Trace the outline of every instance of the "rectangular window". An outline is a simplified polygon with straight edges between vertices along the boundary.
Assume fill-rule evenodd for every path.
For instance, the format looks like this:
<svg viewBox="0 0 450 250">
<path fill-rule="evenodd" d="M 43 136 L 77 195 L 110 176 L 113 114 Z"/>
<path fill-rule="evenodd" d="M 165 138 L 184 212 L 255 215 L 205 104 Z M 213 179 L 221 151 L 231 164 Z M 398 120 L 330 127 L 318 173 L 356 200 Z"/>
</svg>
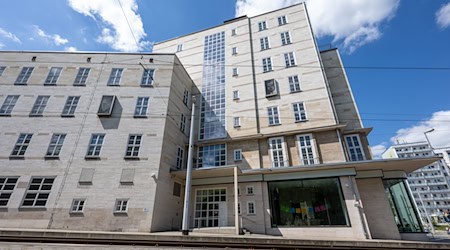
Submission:
<svg viewBox="0 0 450 250">
<path fill-rule="evenodd" d="M 267 25 L 266 21 L 262 21 L 258 23 L 258 27 L 259 31 L 262 31 L 267 29 Z"/>
<path fill-rule="evenodd" d="M 267 108 L 268 113 L 269 125 L 276 125 L 280 124 L 279 110 L 278 106 L 272 106 Z"/>
<path fill-rule="evenodd" d="M 70 213 L 83 213 L 83 211 L 85 203 L 85 199 L 74 199 L 71 206 Z"/>
<path fill-rule="evenodd" d="M 272 167 L 284 167 L 288 166 L 288 161 L 286 155 L 284 142 L 284 138 L 282 137 L 277 137 L 275 138 L 270 138 L 269 141 L 269 148 L 272 161 Z"/>
<path fill-rule="evenodd" d="M 180 147 L 178 147 L 177 150 L 176 167 L 178 169 L 182 169 L 183 167 L 184 154 L 184 150 Z"/>
<path fill-rule="evenodd" d="M 233 47 L 232 50 L 232 54 L 235 55 L 238 53 L 238 48 L 237 47 Z"/>
<path fill-rule="evenodd" d="M 110 86 L 119 86 L 120 84 L 121 79 L 123 71 L 123 68 L 113 68 L 111 71 L 109 79 L 107 85 Z"/>
<path fill-rule="evenodd" d="M 181 114 L 180 125 L 180 131 L 184 133 L 185 132 L 186 120 L 186 116 L 183 114 Z"/>
<path fill-rule="evenodd" d="M 62 112 L 61 116 L 66 117 L 73 117 L 79 101 L 80 97 L 81 96 L 69 96 L 66 101 L 65 105 Z"/>
<path fill-rule="evenodd" d="M 254 195 L 254 187 L 252 186 L 247 186 L 246 189 L 246 194 L 249 195 Z"/>
<path fill-rule="evenodd" d="M 28 80 L 31 75 L 32 71 L 33 71 L 34 67 L 23 67 L 20 73 L 15 82 L 15 85 L 26 85 Z"/>
<path fill-rule="evenodd" d="M 299 122 L 306 121 L 307 119 L 305 107 L 303 102 L 299 102 L 301 103 L 293 103 L 293 107 L 295 122 Z"/>
<path fill-rule="evenodd" d="M 25 194 L 22 204 L 23 207 L 45 207 L 47 201 L 49 197 L 51 189 L 55 179 L 54 177 L 32 177 L 28 188 Z"/>
<path fill-rule="evenodd" d="M 179 197 L 181 196 L 181 189 L 182 185 L 180 183 L 174 182 L 173 193 L 174 196 Z"/>
<path fill-rule="evenodd" d="M 300 88 L 300 84 L 298 75 L 293 75 L 295 76 L 289 76 L 288 78 L 290 90 L 291 93 L 295 92 L 299 92 L 301 90 Z"/>
<path fill-rule="evenodd" d="M 198 154 L 198 168 L 216 167 L 221 166 L 225 166 L 226 164 L 226 145 L 224 144 L 217 144 L 215 145 L 203 146 L 199 147 Z"/>
<path fill-rule="evenodd" d="M 128 203 L 128 199 L 117 199 L 115 203 L 114 212 L 115 213 L 126 213 L 127 211 Z"/>
<path fill-rule="evenodd" d="M 353 134 L 355 135 L 349 135 L 345 136 L 345 140 L 347 145 L 350 157 L 350 161 L 361 161 L 365 160 L 365 158 L 362 146 L 360 140 L 359 135 Z"/>
<path fill-rule="evenodd" d="M 291 44 L 291 42 L 290 33 L 288 32 L 283 32 L 282 34 L 281 32 L 281 37 L 282 45 L 286 45 Z"/>
<path fill-rule="evenodd" d="M 187 107 L 188 103 L 189 95 L 189 91 L 185 89 L 184 92 L 183 98 L 183 102 Z"/>
<path fill-rule="evenodd" d="M 287 17 L 285 16 L 282 16 L 278 17 L 278 23 L 280 26 L 283 25 L 287 24 Z"/>
<path fill-rule="evenodd" d="M 214 188 L 216 189 L 198 189 L 196 190 L 194 210 L 194 228 L 205 227 L 217 227 L 225 225 L 228 223 L 220 218 L 225 218 L 223 212 L 227 212 L 221 208 L 226 208 L 227 194 L 226 189 Z M 225 204 L 225 207 L 221 206 Z"/>
<path fill-rule="evenodd" d="M 292 67 L 296 65 L 296 62 L 294 52 L 288 52 L 290 53 L 285 53 L 284 55 L 286 67 L 289 68 L 287 67 Z"/>
<path fill-rule="evenodd" d="M 270 48 L 269 38 L 267 37 L 262 37 L 264 38 L 260 38 L 260 42 L 261 50 L 265 50 Z"/>
<path fill-rule="evenodd" d="M 30 113 L 30 116 L 42 116 L 44 110 L 46 106 L 50 96 L 38 96 L 34 104 Z"/>
<path fill-rule="evenodd" d="M 239 71 L 238 68 L 233 68 L 232 70 L 233 74 L 232 72 L 233 76 L 238 76 L 239 75 Z"/>
<path fill-rule="evenodd" d="M 233 36 L 235 36 L 237 34 L 237 30 L 236 29 L 232 29 L 231 34 Z"/>
<path fill-rule="evenodd" d="M 234 150 L 234 161 L 242 161 L 242 151 L 241 149 L 238 149 Z"/>
<path fill-rule="evenodd" d="M 255 207 L 255 202 L 251 201 L 250 201 L 248 202 L 247 203 L 247 213 L 248 215 L 252 215 L 256 214 Z"/>
<path fill-rule="evenodd" d="M 138 158 L 141 144 L 142 136 L 141 134 L 130 134 L 128 140 L 126 151 L 125 158 Z"/>
<path fill-rule="evenodd" d="M 269 79 L 271 80 L 265 80 L 264 82 L 266 94 L 266 97 L 270 97 L 273 96 L 278 95 L 278 89 L 277 82 L 273 79 Z"/>
<path fill-rule="evenodd" d="M 114 106 L 116 98 L 116 96 L 108 95 L 104 95 L 101 100 L 97 114 L 99 116 L 110 116 L 112 113 Z"/>
<path fill-rule="evenodd" d="M 1 77 L 6 68 L 6 66 L 0 66 L 0 75 Z"/>
<path fill-rule="evenodd" d="M 19 95 L 8 95 L 4 101 L 0 109 L 0 116 L 5 116 L 11 115 L 11 113 L 16 103 L 19 98 Z"/>
<path fill-rule="evenodd" d="M 153 84 L 154 74 L 155 70 L 153 69 L 145 69 L 142 76 L 141 82 L 141 86 L 152 86 Z"/>
<path fill-rule="evenodd" d="M 18 177 L 0 177 L 0 207 L 7 207 L 9 200 L 15 188 L 15 186 L 18 180 Z"/>
<path fill-rule="evenodd" d="M 104 140 L 105 134 L 92 134 L 88 147 L 88 151 L 87 152 L 86 157 L 99 157 L 100 153 Z"/>
<path fill-rule="evenodd" d="M 270 57 L 266 58 L 264 58 L 262 59 L 263 69 L 263 73 L 272 71 L 272 61 Z"/>
<path fill-rule="evenodd" d="M 177 47 L 177 52 L 181 52 L 183 49 L 183 44 L 178 44 Z"/>
<path fill-rule="evenodd" d="M 76 76 L 74 83 L 74 85 L 85 85 L 89 74 L 90 72 L 90 68 L 79 68 L 79 70 Z"/>
<path fill-rule="evenodd" d="M 236 91 L 233 91 L 233 100 L 239 100 L 240 99 L 240 95 L 238 90 L 234 90 Z"/>
<path fill-rule="evenodd" d="M 306 134 L 304 135 L 298 135 L 297 138 L 300 157 L 301 163 L 303 165 L 309 165 L 318 164 L 319 162 L 317 157 L 316 154 L 315 146 L 312 134 Z"/>
<path fill-rule="evenodd" d="M 240 123 L 240 117 L 233 117 L 233 124 L 234 128 L 236 128 L 241 126 Z"/>
<path fill-rule="evenodd" d="M 61 73 L 62 69 L 62 67 L 52 67 L 49 72 L 45 81 L 45 85 L 56 85 L 56 83 Z"/>
<path fill-rule="evenodd" d="M 30 143 L 33 134 L 31 134 L 21 133 L 19 136 L 17 141 L 11 154 L 11 156 L 16 157 L 23 157 Z"/>
<path fill-rule="evenodd" d="M 137 100 L 134 116 L 137 117 L 147 117 L 147 113 L 148 107 L 149 97 L 138 97 Z"/>
<path fill-rule="evenodd" d="M 60 153 L 62 147 L 66 136 L 66 134 L 53 134 L 48 148 L 47 150 L 46 157 L 58 157 Z"/>
<path fill-rule="evenodd" d="M 241 214 L 241 204 L 239 201 L 238 206 L 238 214 Z"/>
</svg>

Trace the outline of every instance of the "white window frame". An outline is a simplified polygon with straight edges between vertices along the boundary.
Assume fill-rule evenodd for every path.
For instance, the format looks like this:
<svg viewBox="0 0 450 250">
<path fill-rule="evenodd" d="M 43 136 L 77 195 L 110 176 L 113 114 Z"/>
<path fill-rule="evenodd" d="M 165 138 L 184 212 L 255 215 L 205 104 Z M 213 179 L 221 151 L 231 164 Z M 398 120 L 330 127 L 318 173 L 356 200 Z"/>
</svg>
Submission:
<svg viewBox="0 0 450 250">
<path fill-rule="evenodd" d="M 268 117 L 268 124 L 269 126 L 280 125 L 281 123 L 279 107 L 277 106 L 270 106 L 272 107 L 267 107 Z"/>
<path fill-rule="evenodd" d="M 51 190 L 55 181 L 56 177 L 31 177 L 30 181 L 21 203 L 21 207 L 44 207 L 46 206 L 50 196 Z M 45 201 L 45 205 L 37 205 L 35 204 L 39 201 L 40 202 Z M 23 204 L 26 202 L 27 200 L 27 202 L 32 201 L 32 205 L 27 205 Z M 31 186 L 38 186 L 37 190 L 36 188 L 31 189 Z M 34 195 L 32 194 L 36 195 L 33 197 L 27 197 L 30 195 Z M 41 179 L 39 183 L 33 180 L 38 180 Z"/>
<path fill-rule="evenodd" d="M 50 158 L 57 157 L 55 158 L 59 157 L 60 153 L 64 143 L 65 137 L 66 139 L 66 134 L 53 134 L 48 147 L 45 157 Z"/>
<path fill-rule="evenodd" d="M 237 55 L 238 53 L 238 48 L 236 47 L 232 47 L 232 55 Z"/>
<path fill-rule="evenodd" d="M 74 85 L 77 86 L 85 86 L 86 84 L 87 79 L 89 75 L 91 68 L 84 67 L 80 67 L 82 68 L 79 68 L 78 72 L 74 81 Z"/>
<path fill-rule="evenodd" d="M 105 134 L 99 133 L 95 133 L 91 135 L 88 146 L 87 152 L 85 157 L 90 158 L 99 158 L 100 156 L 101 151 L 105 138 Z M 92 153 L 89 153 L 91 150 L 92 147 Z M 96 152 L 98 148 L 98 153 L 96 153 Z"/>
<path fill-rule="evenodd" d="M 272 60 L 271 57 L 267 57 L 262 59 L 263 73 L 274 71 L 273 70 Z"/>
<path fill-rule="evenodd" d="M 233 117 L 233 127 L 236 128 L 241 127 L 241 124 L 240 117 Z"/>
<path fill-rule="evenodd" d="M 177 151 L 176 166 L 177 169 L 183 169 L 184 157 L 184 149 L 180 147 L 177 147 Z"/>
<path fill-rule="evenodd" d="M 86 199 L 84 198 L 76 198 L 72 200 L 72 203 L 70 209 L 70 213 L 77 214 L 82 214 L 84 212 L 84 208 L 86 203 Z"/>
<path fill-rule="evenodd" d="M 147 68 L 145 69 L 144 69 L 141 80 L 141 86 L 153 86 L 154 77 L 155 73 L 155 69 L 151 68 Z"/>
<path fill-rule="evenodd" d="M 45 80 L 44 85 L 56 85 L 56 84 L 58 80 L 60 75 L 61 75 L 63 68 L 61 67 L 51 67 Z"/>
<path fill-rule="evenodd" d="M 49 100 L 50 96 L 38 96 L 35 101 L 29 116 L 42 116 L 45 109 Z"/>
<path fill-rule="evenodd" d="M 308 121 L 308 118 L 306 110 L 306 106 L 304 102 L 297 102 L 292 104 L 293 111 L 294 115 L 295 122 L 303 122 Z M 301 117 L 304 116 L 304 118 Z"/>
<path fill-rule="evenodd" d="M 136 103 L 135 111 L 134 113 L 134 117 L 147 117 L 148 108 L 149 104 L 149 97 L 138 97 Z"/>
<path fill-rule="evenodd" d="M 4 116 L 8 116 L 11 115 L 12 112 L 20 96 L 21 95 L 7 95 L 0 109 L 0 115 Z"/>
<path fill-rule="evenodd" d="M 298 149 L 300 160 L 300 165 L 311 165 L 320 163 L 318 158 L 315 142 L 315 138 L 312 136 L 314 135 L 310 133 L 308 134 L 301 134 L 296 136 Z M 301 145 L 301 139 L 299 138 L 303 138 L 305 142 L 304 146 Z M 311 145 L 306 145 L 306 138 L 310 138 L 309 144 Z M 303 151 L 305 151 L 306 157 L 304 156 Z M 310 154 L 312 154 L 312 158 L 311 159 Z"/>
<path fill-rule="evenodd" d="M 16 187 L 19 177 L 15 176 L 0 176 L 0 179 L 4 179 L 4 181 L 0 183 L 0 206 L 1 208 L 5 208 L 7 207 L 12 194 L 14 191 Z M 2 202 L 6 203 L 3 205 L 1 205 L 1 201 Z"/>
<path fill-rule="evenodd" d="M 256 205 L 255 201 L 247 201 L 247 215 L 256 215 Z M 251 211 L 252 210 L 254 211 Z"/>
<path fill-rule="evenodd" d="M 231 36 L 236 36 L 237 34 L 237 29 L 235 28 L 231 30 Z"/>
<path fill-rule="evenodd" d="M 234 161 L 242 161 L 243 157 L 242 156 L 242 149 L 235 149 L 233 152 Z"/>
<path fill-rule="evenodd" d="M 262 21 L 258 22 L 258 30 L 261 31 L 266 30 L 268 29 L 267 22 L 265 21 Z"/>
<path fill-rule="evenodd" d="M 122 68 L 112 68 L 110 74 L 107 84 L 107 86 L 120 86 L 120 84 L 123 74 L 124 69 Z"/>
<path fill-rule="evenodd" d="M 236 67 L 232 69 L 232 76 L 236 77 L 237 76 L 239 75 L 239 69 Z"/>
<path fill-rule="evenodd" d="M 292 43 L 291 36 L 289 31 L 284 32 L 280 33 L 281 38 L 281 42 L 283 46 L 286 45 L 288 45 Z"/>
<path fill-rule="evenodd" d="M 289 53 L 285 53 L 284 56 L 286 68 L 293 67 L 297 65 L 295 53 L 293 52 L 287 52 Z"/>
<path fill-rule="evenodd" d="M 294 76 L 289 76 L 288 79 L 290 91 L 290 93 L 301 92 L 300 79 L 298 75 L 292 75 Z"/>
<path fill-rule="evenodd" d="M 233 100 L 239 100 L 240 98 L 240 94 L 239 90 L 234 90 L 233 93 Z"/>
<path fill-rule="evenodd" d="M 348 134 L 350 135 L 345 135 L 344 138 L 347 148 L 349 156 L 349 160 L 352 161 L 363 161 L 366 159 L 363 147 L 362 146 L 359 134 Z M 351 154 L 352 149 L 354 150 L 359 149 L 361 153 L 362 157 L 362 159 L 359 159 L 357 155 L 357 152 L 355 151 L 355 154 L 356 160 L 352 160 L 352 152 Z M 354 145 L 354 143 L 353 138 L 356 137 L 358 142 L 359 146 L 354 146 L 351 147 L 348 142 L 347 138 L 351 138 L 352 142 L 353 146 Z"/>
<path fill-rule="evenodd" d="M 288 20 L 286 15 L 281 16 L 277 17 L 278 22 L 279 26 L 280 26 L 284 25 L 288 23 Z"/>
<path fill-rule="evenodd" d="M 281 167 L 286 167 L 289 165 L 289 161 L 287 153 L 286 148 L 284 137 L 273 137 L 268 139 L 269 147 L 269 151 L 272 163 L 272 167 L 274 168 Z M 277 153 L 277 158 L 279 158 L 280 154 L 283 158 L 283 160 L 282 162 L 278 161 L 275 161 L 275 158 L 273 145 L 275 144 L 272 142 L 278 140 L 281 139 L 281 154 Z M 280 148 L 277 148 L 277 152 L 279 152 Z M 282 164 L 282 165 L 280 164 L 281 162 Z"/>
<path fill-rule="evenodd" d="M 261 38 L 260 39 L 260 43 L 261 51 L 264 50 L 270 49 L 271 48 L 270 43 L 269 37 L 263 37 Z"/>
<path fill-rule="evenodd" d="M 241 202 L 238 202 L 238 213 L 240 216 L 241 212 Z"/>
<path fill-rule="evenodd" d="M 141 147 L 143 135 L 141 134 L 129 134 L 127 142 L 127 145 L 125 153 L 125 158 L 139 158 L 139 152 Z"/>
<path fill-rule="evenodd" d="M 184 91 L 183 98 L 183 102 L 187 107 L 188 103 L 189 95 L 189 91 L 186 89 Z"/>
<path fill-rule="evenodd" d="M 27 149 L 31 141 L 33 134 L 31 133 L 20 133 L 18 138 L 12 151 L 10 156 L 13 157 L 24 157 Z"/>
<path fill-rule="evenodd" d="M 246 195 L 247 195 L 251 196 L 255 194 L 254 191 L 254 186 L 246 186 Z"/>
<path fill-rule="evenodd" d="M 16 80 L 14 84 L 17 85 L 26 85 L 34 69 L 34 67 L 23 67 Z"/>
<path fill-rule="evenodd" d="M 80 96 L 69 96 L 66 101 L 65 106 L 64 104 L 63 110 L 61 116 L 66 117 L 73 117 L 75 113 L 76 109 L 80 99 Z"/>
<path fill-rule="evenodd" d="M 183 51 L 183 44 L 178 44 L 177 47 L 176 52 L 180 52 Z"/>
<path fill-rule="evenodd" d="M 130 199 L 116 199 L 114 206 L 113 212 L 116 214 L 126 214 L 128 210 L 129 200 Z"/>
<path fill-rule="evenodd" d="M 186 123 L 186 117 L 182 112 L 180 119 L 180 131 L 183 133 L 185 133 Z"/>
</svg>

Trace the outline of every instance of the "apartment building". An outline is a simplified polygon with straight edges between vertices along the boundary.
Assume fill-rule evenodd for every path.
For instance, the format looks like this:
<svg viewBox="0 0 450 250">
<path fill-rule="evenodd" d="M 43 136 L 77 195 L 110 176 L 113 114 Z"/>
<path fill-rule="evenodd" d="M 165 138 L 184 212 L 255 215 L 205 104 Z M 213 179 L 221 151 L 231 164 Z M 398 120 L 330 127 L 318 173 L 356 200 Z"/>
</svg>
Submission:
<svg viewBox="0 0 450 250">
<path fill-rule="evenodd" d="M 443 216 L 450 208 L 450 171 L 448 166 L 444 160 L 445 156 L 444 158 L 421 168 L 409 174 L 408 175 L 408 183 L 411 189 L 416 205 L 417 206 L 423 221 L 428 221 L 427 216 L 430 216 L 436 222 L 445 222 Z M 414 143 L 403 143 L 394 145 L 390 147 L 382 154 L 382 158 L 410 158 L 432 156 L 437 155 L 429 144 L 428 142 L 416 142 Z"/>
</svg>

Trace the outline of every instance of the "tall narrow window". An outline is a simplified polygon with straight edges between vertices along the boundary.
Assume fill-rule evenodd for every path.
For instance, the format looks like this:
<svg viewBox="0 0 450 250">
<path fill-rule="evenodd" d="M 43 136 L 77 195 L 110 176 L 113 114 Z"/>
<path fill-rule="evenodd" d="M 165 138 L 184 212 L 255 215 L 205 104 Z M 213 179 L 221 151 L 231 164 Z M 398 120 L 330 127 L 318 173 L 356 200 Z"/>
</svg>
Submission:
<svg viewBox="0 0 450 250">
<path fill-rule="evenodd" d="M 15 188 L 15 186 L 18 180 L 18 177 L 4 177 L 0 176 L 0 208 L 2 207 L 6 207 L 8 204 L 10 198 Z"/>
<path fill-rule="evenodd" d="M 94 157 L 96 158 L 99 157 L 100 153 L 104 140 L 105 135 L 103 134 L 92 134 L 89 144 L 88 149 L 86 156 L 87 158 Z"/>
<path fill-rule="evenodd" d="M 49 99 L 49 96 L 38 96 L 36 100 L 30 113 L 30 116 L 42 116 L 44 110 L 46 106 Z"/>
<path fill-rule="evenodd" d="M 290 90 L 291 93 L 295 92 L 299 92 L 301 90 L 300 87 L 300 83 L 298 75 L 293 75 L 295 76 L 289 76 L 288 78 Z"/>
<path fill-rule="evenodd" d="M 30 184 L 25 194 L 22 204 L 23 207 L 45 207 L 47 201 L 49 197 L 51 190 L 53 184 L 55 179 L 54 177 L 32 177 Z"/>
<path fill-rule="evenodd" d="M 242 151 L 241 149 L 238 149 L 234 150 L 234 161 L 242 161 Z"/>
<path fill-rule="evenodd" d="M 238 54 L 238 48 L 237 47 L 233 47 L 232 50 L 232 55 L 234 55 Z"/>
<path fill-rule="evenodd" d="M 350 161 L 361 161 L 365 160 L 365 158 L 364 154 L 360 140 L 359 135 L 353 134 L 355 135 L 349 135 L 345 136 L 345 140 L 347 145 L 350 157 Z"/>
<path fill-rule="evenodd" d="M 186 120 L 186 116 L 183 114 L 181 114 L 180 125 L 180 131 L 184 133 L 185 132 Z"/>
<path fill-rule="evenodd" d="M 260 38 L 260 42 L 261 50 L 265 50 L 270 48 L 269 38 L 267 37 L 262 37 L 264 38 Z"/>
<path fill-rule="evenodd" d="M 241 126 L 241 124 L 240 117 L 233 117 L 233 124 L 234 128 L 237 128 Z"/>
<path fill-rule="evenodd" d="M 0 109 L 0 116 L 6 116 L 11 115 L 11 113 L 19 97 L 19 95 L 8 95 L 4 101 Z"/>
<path fill-rule="evenodd" d="M 287 17 L 285 16 L 281 16 L 276 19 L 278 19 L 278 23 L 280 26 L 283 25 L 287 24 Z"/>
<path fill-rule="evenodd" d="M 142 135 L 140 134 L 130 134 L 128 140 L 126 152 L 125 157 L 128 158 L 136 158 L 139 156 L 139 152 L 142 138 Z"/>
<path fill-rule="evenodd" d="M 178 44 L 177 47 L 177 52 L 181 52 L 183 49 L 183 44 Z"/>
<path fill-rule="evenodd" d="M 262 61 L 263 66 L 263 70 L 264 74 L 266 72 L 272 71 L 272 61 L 270 57 L 266 58 L 263 58 Z"/>
<path fill-rule="evenodd" d="M 279 111 L 278 106 L 267 107 L 268 115 L 269 125 L 276 125 L 280 124 Z"/>
<path fill-rule="evenodd" d="M 224 144 L 215 144 L 217 145 L 200 146 L 198 152 L 198 168 L 207 167 L 212 167 L 225 166 L 226 164 L 226 145 Z"/>
<path fill-rule="evenodd" d="M 186 89 L 184 91 L 183 98 L 183 102 L 187 107 L 188 103 L 189 95 L 189 91 Z"/>
<path fill-rule="evenodd" d="M 290 33 L 288 32 L 283 32 L 282 34 L 281 32 L 281 37 L 282 45 L 286 45 L 291 44 L 291 42 Z"/>
<path fill-rule="evenodd" d="M 61 116 L 66 117 L 70 117 L 74 116 L 75 111 L 77 107 L 80 97 L 81 96 L 69 96 L 67 99 L 61 115 Z"/>
<path fill-rule="evenodd" d="M 239 69 L 237 68 L 233 68 L 232 71 L 232 75 L 234 76 L 238 76 L 239 74 Z"/>
<path fill-rule="evenodd" d="M 288 163 L 285 150 L 284 139 L 283 137 L 278 137 L 274 138 L 270 138 L 269 141 L 269 148 L 272 161 L 272 167 L 284 167 L 288 165 Z"/>
<path fill-rule="evenodd" d="M 182 169 L 183 167 L 184 154 L 184 150 L 180 147 L 178 147 L 177 150 L 176 167 L 178 169 Z"/>
<path fill-rule="evenodd" d="M 22 157 L 24 156 L 33 135 L 34 134 L 29 134 L 21 133 L 19 136 L 17 141 L 11 154 L 11 156 L 16 157 Z"/>
<path fill-rule="evenodd" d="M 147 116 L 147 112 L 148 106 L 149 97 L 138 97 L 135 110 L 134 116 L 137 117 L 145 117 Z"/>
<path fill-rule="evenodd" d="M 247 213 L 248 215 L 252 215 L 256 214 L 255 207 L 255 202 L 251 201 L 250 201 L 248 202 L 247 203 Z"/>
<path fill-rule="evenodd" d="M 305 107 L 303 102 L 298 102 L 300 103 L 293 103 L 293 107 L 295 122 L 299 122 L 306 121 L 307 119 Z"/>
<path fill-rule="evenodd" d="M 6 68 L 6 66 L 0 66 L 0 75 L 1 77 Z"/>
<path fill-rule="evenodd" d="M 15 82 L 15 85 L 23 85 L 27 84 L 27 82 L 34 68 L 35 67 L 23 67 L 20 73 Z"/>
<path fill-rule="evenodd" d="M 123 71 L 123 68 L 113 68 L 111 71 L 110 75 L 107 86 L 119 86 Z"/>
<path fill-rule="evenodd" d="M 236 91 L 233 91 L 233 100 L 239 100 L 240 99 L 240 95 L 238 90 L 234 90 Z"/>
<path fill-rule="evenodd" d="M 290 53 L 285 53 L 284 55 L 286 67 L 292 67 L 296 65 L 296 62 L 294 52 L 288 52 Z"/>
<path fill-rule="evenodd" d="M 62 148 L 66 135 L 67 134 L 53 134 L 49 146 L 47 150 L 46 157 L 58 157 Z"/>
<path fill-rule="evenodd" d="M 312 134 L 307 134 L 303 135 L 298 135 L 297 138 L 298 144 L 301 163 L 303 165 L 310 165 L 319 163 L 318 159 L 317 158 L 314 144 Z"/>
<path fill-rule="evenodd" d="M 155 70 L 153 69 L 145 69 L 143 73 L 141 82 L 141 86 L 152 86 L 153 84 L 154 74 Z"/>
<path fill-rule="evenodd" d="M 90 72 L 90 68 L 79 68 L 79 70 L 76 76 L 74 83 L 74 85 L 85 85 Z"/>
<path fill-rule="evenodd" d="M 267 29 L 267 25 L 266 21 L 262 21 L 258 23 L 258 27 L 259 31 L 262 31 Z"/>
<path fill-rule="evenodd" d="M 237 34 L 237 29 L 235 28 L 236 29 L 232 29 L 231 35 L 234 36 Z"/>
<path fill-rule="evenodd" d="M 49 72 L 45 81 L 45 85 L 55 85 L 61 73 L 62 69 L 62 67 L 52 67 Z"/>
</svg>

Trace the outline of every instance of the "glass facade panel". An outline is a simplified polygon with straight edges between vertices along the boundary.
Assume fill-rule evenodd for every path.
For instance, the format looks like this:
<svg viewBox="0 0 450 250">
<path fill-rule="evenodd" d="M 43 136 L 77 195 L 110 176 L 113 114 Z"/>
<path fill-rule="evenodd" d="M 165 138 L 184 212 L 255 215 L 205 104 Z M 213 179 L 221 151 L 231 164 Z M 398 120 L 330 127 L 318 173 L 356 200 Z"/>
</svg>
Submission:
<svg viewBox="0 0 450 250">
<path fill-rule="evenodd" d="M 215 144 L 217 145 L 212 145 L 199 147 L 198 156 L 198 168 L 207 167 L 215 167 L 222 166 L 226 165 L 226 148 L 225 144 Z"/>
</svg>

